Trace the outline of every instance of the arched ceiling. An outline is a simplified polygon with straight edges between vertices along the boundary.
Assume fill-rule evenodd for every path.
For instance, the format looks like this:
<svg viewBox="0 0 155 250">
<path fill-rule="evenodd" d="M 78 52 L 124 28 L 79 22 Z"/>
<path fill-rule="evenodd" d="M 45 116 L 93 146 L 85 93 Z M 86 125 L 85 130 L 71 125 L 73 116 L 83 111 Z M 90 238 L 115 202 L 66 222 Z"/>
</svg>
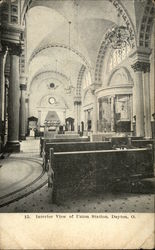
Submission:
<svg viewBox="0 0 155 250">
<path fill-rule="evenodd" d="M 51 71 L 57 71 L 70 78 L 74 87 L 76 87 L 80 70 L 82 65 L 86 66 L 90 73 L 94 72 L 96 62 L 97 54 L 101 44 L 103 36 L 108 29 L 118 22 L 117 11 L 111 1 L 89 0 L 46 0 L 42 1 L 38 0 L 36 1 L 31 1 L 26 17 L 27 52 L 27 61 L 29 64 L 29 85 L 32 81 L 32 80 L 38 71 L 43 72 L 48 70 Z M 71 21 L 70 30 L 70 45 L 69 42 L 69 21 Z M 124 22 L 121 16 L 120 23 Z M 59 79 L 61 75 L 57 74 L 57 78 Z"/>
</svg>

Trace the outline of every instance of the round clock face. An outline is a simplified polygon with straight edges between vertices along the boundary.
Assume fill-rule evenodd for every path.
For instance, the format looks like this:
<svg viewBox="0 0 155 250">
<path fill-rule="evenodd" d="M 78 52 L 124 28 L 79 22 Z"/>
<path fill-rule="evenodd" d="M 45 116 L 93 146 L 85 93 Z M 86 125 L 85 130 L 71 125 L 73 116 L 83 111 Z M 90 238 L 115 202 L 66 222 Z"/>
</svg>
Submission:
<svg viewBox="0 0 155 250">
<path fill-rule="evenodd" d="M 56 103 L 55 102 L 55 98 L 54 97 L 50 97 L 49 99 L 49 103 L 52 104 Z"/>
</svg>

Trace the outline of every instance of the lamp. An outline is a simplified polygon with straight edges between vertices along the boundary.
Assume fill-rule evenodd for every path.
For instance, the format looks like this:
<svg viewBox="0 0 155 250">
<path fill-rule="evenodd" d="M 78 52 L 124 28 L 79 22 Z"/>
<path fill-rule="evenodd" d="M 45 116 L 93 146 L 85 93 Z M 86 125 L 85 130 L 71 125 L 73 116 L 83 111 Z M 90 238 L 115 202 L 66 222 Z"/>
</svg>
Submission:
<svg viewBox="0 0 155 250">
<path fill-rule="evenodd" d="M 70 73 L 69 71 L 69 86 L 65 89 L 68 94 L 69 94 L 73 91 L 71 90 L 74 90 L 74 88 L 72 84 L 71 83 L 71 72 L 69 68 Z M 71 60 L 71 58 L 70 53 L 71 49 L 70 42 L 71 44 L 70 37 L 70 31 L 71 21 L 68 22 L 69 26 L 69 40 L 68 38 L 69 46 L 69 63 Z"/>
<path fill-rule="evenodd" d="M 108 35 L 109 42 L 110 42 L 113 49 L 120 49 L 124 48 L 128 43 L 129 45 L 130 38 L 131 36 L 129 30 L 124 26 L 119 24 L 120 22 L 120 13 L 118 13 L 118 23 L 116 27 L 112 28 L 111 32 Z"/>
</svg>

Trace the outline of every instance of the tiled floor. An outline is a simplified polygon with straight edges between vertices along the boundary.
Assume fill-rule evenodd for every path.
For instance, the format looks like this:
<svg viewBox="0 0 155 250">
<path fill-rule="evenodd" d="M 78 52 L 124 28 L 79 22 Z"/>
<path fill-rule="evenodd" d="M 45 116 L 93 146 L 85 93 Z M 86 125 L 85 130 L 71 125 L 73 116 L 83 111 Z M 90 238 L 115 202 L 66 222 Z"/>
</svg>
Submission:
<svg viewBox="0 0 155 250">
<path fill-rule="evenodd" d="M 127 193 L 117 194 L 101 194 L 96 196 L 86 197 L 81 198 L 81 196 L 68 200 L 62 203 L 56 205 L 51 203 L 51 195 L 50 191 L 46 185 L 38 190 L 32 193 L 28 196 L 21 199 L 4 207 L 0 207 L 0 212 L 66 212 L 89 212 L 93 213 L 95 212 L 99 213 L 112 212 L 154 212 L 155 204 L 154 194 L 131 194 Z M 20 185 L 25 185 L 27 180 L 31 180 L 41 172 L 41 168 L 40 164 L 42 160 L 39 156 L 39 140 L 29 140 L 22 142 L 21 148 L 22 152 L 19 154 L 12 154 L 7 160 L 3 160 L 4 168 L 6 163 L 7 166 L 5 170 L 1 167 L 0 171 L 5 172 L 4 177 L 2 181 L 2 189 L 3 193 L 7 192 L 11 190 L 11 186 Z M 11 167 L 18 170 L 12 171 Z M 8 177 L 7 170 L 9 174 L 9 180 L 7 180 Z M 24 177 L 24 173 L 25 174 L 26 180 Z"/>
</svg>

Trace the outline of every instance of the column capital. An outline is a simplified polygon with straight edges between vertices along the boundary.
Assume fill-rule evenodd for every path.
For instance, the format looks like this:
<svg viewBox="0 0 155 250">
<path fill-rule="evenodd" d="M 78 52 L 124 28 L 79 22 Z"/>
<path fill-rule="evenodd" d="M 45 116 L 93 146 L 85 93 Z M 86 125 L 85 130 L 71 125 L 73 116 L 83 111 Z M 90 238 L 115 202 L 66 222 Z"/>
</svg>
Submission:
<svg viewBox="0 0 155 250">
<path fill-rule="evenodd" d="M 75 96 L 74 99 L 74 105 L 81 105 L 81 97 L 79 96 Z"/>
<path fill-rule="evenodd" d="M 81 105 L 81 101 L 74 101 L 74 105 Z"/>
<path fill-rule="evenodd" d="M 20 56 L 22 52 L 22 49 L 21 44 L 9 43 L 8 41 L 7 46 L 8 44 L 9 54 L 11 55 L 15 55 Z"/>
<path fill-rule="evenodd" d="M 2 42 L 1 44 L 0 42 L 0 55 L 4 57 L 5 53 L 8 51 L 8 46 L 6 45 L 4 45 L 6 44 Z"/>
<path fill-rule="evenodd" d="M 150 63 L 146 63 L 144 66 L 144 73 L 149 72 L 150 72 Z"/>
<path fill-rule="evenodd" d="M 130 66 L 133 68 L 134 72 L 136 72 L 140 71 L 145 73 L 146 72 L 150 72 L 150 63 L 146 62 L 137 61 L 137 62 Z"/>
<path fill-rule="evenodd" d="M 26 90 L 27 88 L 26 84 L 20 84 L 20 90 Z"/>
</svg>

